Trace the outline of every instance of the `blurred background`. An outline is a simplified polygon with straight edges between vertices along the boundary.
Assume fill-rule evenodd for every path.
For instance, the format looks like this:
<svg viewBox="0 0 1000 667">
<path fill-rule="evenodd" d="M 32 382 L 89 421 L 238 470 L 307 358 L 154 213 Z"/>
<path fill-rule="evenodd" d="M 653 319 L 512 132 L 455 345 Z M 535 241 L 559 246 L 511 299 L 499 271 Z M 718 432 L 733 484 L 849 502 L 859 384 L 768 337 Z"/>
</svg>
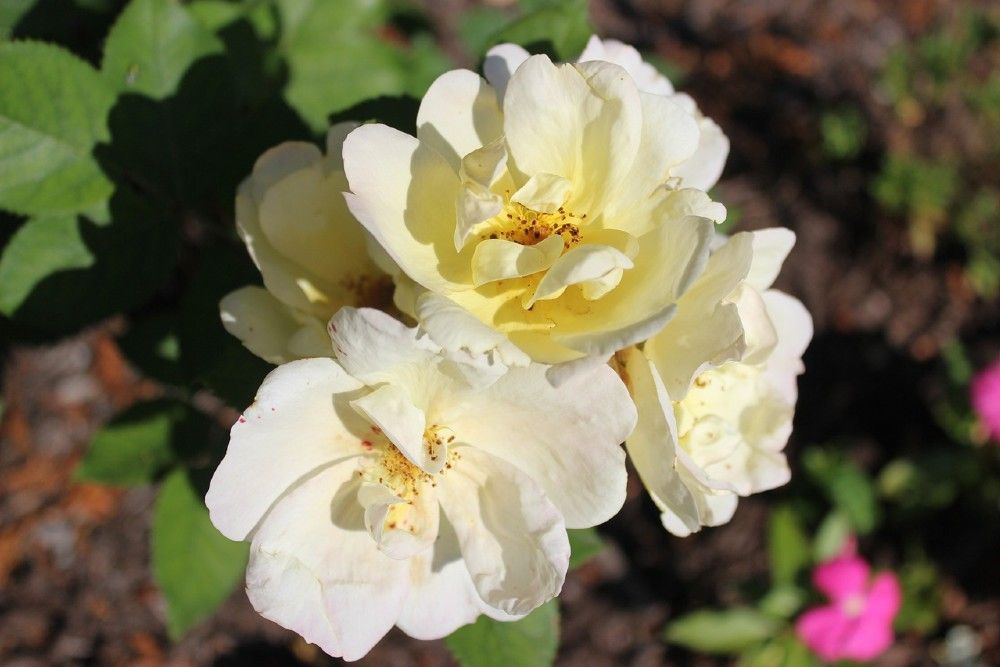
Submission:
<svg viewBox="0 0 1000 667">
<path fill-rule="evenodd" d="M 259 280 L 232 228 L 232 192 L 263 149 L 287 139 L 319 139 L 330 120 L 372 118 L 411 129 L 417 100 L 436 75 L 454 66 L 477 67 L 490 44 L 510 39 L 573 60 L 592 30 L 634 44 L 723 128 L 733 143 L 728 165 L 712 196 L 729 207 L 729 232 L 786 225 L 799 237 L 776 286 L 802 299 L 816 321 L 789 451 L 794 480 L 784 488 L 744 500 L 731 523 L 684 539 L 670 537 L 633 474 L 625 507 L 587 548 L 589 559 L 570 573 L 560 600 L 558 665 L 808 665 L 788 625 L 803 608 L 821 600 L 807 583 L 811 565 L 833 555 L 849 533 L 875 567 L 896 571 L 905 593 L 895 643 L 877 665 L 1000 665 L 1000 451 L 970 407 L 969 380 L 1000 356 L 1000 10 L 996 3 L 952 0 L 595 0 L 591 1 L 197 0 L 162 16 L 166 77 L 155 86 L 121 90 L 108 102 L 106 125 L 86 149 L 108 185 L 101 199 L 47 209 L 61 194 L 0 196 L 0 226 L 0 352 L 3 364 L 0 428 L 0 664 L 12 667 L 55 665 L 324 665 L 333 661 L 252 611 L 238 583 L 242 567 L 215 569 L 217 560 L 241 562 L 242 548 L 218 544 L 202 513 L 196 491 L 226 442 L 226 430 L 268 369 L 221 330 L 216 303 L 231 288 Z M 109 0 L 0 0 L 0 38 L 55 42 L 100 69 L 108 35 L 126 3 Z M 395 630 L 360 664 L 429 666 L 454 664 L 444 642 L 415 642 Z M 732 609 L 753 610 L 764 623 L 733 626 Z M 198 599 L 185 598 L 192 583 L 204 587 Z"/>
</svg>

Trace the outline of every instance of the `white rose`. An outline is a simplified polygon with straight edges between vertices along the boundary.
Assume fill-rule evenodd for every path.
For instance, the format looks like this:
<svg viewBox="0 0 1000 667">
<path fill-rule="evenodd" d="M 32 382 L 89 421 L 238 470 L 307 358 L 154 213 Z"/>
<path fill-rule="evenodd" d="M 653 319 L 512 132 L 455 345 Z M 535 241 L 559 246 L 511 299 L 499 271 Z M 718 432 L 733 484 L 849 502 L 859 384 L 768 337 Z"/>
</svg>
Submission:
<svg viewBox="0 0 1000 667">
<path fill-rule="evenodd" d="M 618 357 L 638 409 L 639 423 L 627 442 L 627 450 L 643 482 L 660 511 L 665 528 L 682 537 L 703 527 L 719 525 L 731 519 L 739 498 L 786 484 L 791 474 L 782 451 L 789 437 L 797 394 L 795 377 L 803 371 L 801 357 L 812 335 L 812 320 L 799 301 L 770 287 L 794 241 L 794 234 L 781 228 L 734 235 L 713 254 L 705 271 L 680 302 L 677 316 L 639 350 L 631 347 Z"/>
<path fill-rule="evenodd" d="M 212 480 L 206 500 L 213 523 L 230 539 L 251 541 L 247 593 L 257 612 L 296 632 L 331 655 L 351 660 L 362 657 L 394 624 L 416 639 L 441 638 L 484 613 L 499 620 L 517 619 L 559 593 L 570 557 L 566 529 L 598 525 L 616 513 L 624 501 L 626 474 L 621 443 L 636 423 L 635 409 L 621 380 L 605 365 L 580 374 L 557 391 L 546 381 L 544 366 L 529 364 L 483 382 L 467 382 L 478 367 L 448 359 L 432 341 L 377 310 L 344 308 L 329 323 L 336 357 L 298 360 L 276 368 L 264 381 L 253 404 L 233 427 L 228 451 Z"/>
</svg>

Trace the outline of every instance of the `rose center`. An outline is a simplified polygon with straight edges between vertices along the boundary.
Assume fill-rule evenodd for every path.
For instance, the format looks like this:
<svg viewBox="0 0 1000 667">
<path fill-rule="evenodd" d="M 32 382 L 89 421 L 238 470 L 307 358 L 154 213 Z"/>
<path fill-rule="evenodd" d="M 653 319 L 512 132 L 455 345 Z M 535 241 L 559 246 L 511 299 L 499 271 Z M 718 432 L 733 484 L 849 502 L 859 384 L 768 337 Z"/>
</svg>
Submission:
<svg viewBox="0 0 1000 667">
<path fill-rule="evenodd" d="M 366 481 L 384 485 L 405 502 L 411 505 L 420 492 L 421 488 L 428 483 L 433 487 L 437 485 L 439 479 L 447 473 L 462 456 L 459 452 L 448 450 L 447 445 L 455 440 L 453 432 L 447 427 L 434 424 L 428 427 L 424 432 L 423 444 L 430 459 L 435 462 L 442 456 L 446 457 L 440 472 L 433 474 L 427 472 L 414 463 L 378 430 L 373 426 L 373 437 L 363 441 L 362 445 L 366 450 L 377 452 L 378 458 L 360 472 L 359 476 Z"/>
<path fill-rule="evenodd" d="M 480 235 L 481 239 L 498 239 L 511 241 L 523 245 L 535 245 L 552 236 L 557 235 L 562 237 L 565 251 L 581 242 L 581 226 L 586 218 L 586 214 L 578 215 L 562 207 L 551 213 L 537 212 L 520 204 L 508 201 L 506 210 L 495 218 L 495 223 L 489 231 Z"/>
</svg>

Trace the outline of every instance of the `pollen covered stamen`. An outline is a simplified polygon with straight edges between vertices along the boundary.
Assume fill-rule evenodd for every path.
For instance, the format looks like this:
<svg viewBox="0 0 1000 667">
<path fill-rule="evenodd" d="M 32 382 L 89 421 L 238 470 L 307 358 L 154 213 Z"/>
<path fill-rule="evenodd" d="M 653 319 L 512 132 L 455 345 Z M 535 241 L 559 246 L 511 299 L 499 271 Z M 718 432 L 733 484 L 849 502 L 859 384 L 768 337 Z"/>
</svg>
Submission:
<svg viewBox="0 0 1000 667">
<path fill-rule="evenodd" d="M 376 455 L 376 459 L 369 458 L 370 463 L 357 473 L 362 483 L 358 497 L 359 501 L 365 508 L 366 525 L 382 550 L 391 555 L 404 548 L 398 539 L 390 537 L 391 531 L 402 531 L 422 540 L 434 538 L 428 531 L 436 532 L 436 502 L 431 491 L 462 456 L 459 452 L 448 451 L 447 444 L 455 440 L 455 435 L 446 427 L 433 425 L 425 431 L 425 444 L 431 457 L 442 457 L 441 472 L 431 473 L 414 464 L 410 459 L 379 432 L 363 440 L 362 447 Z"/>
<path fill-rule="evenodd" d="M 508 199 L 505 211 L 495 218 L 495 223 L 492 229 L 480 235 L 481 240 L 490 239 L 498 239 L 511 241 L 523 245 L 534 245 L 554 235 L 562 236 L 565 251 L 581 242 L 581 226 L 586 218 L 586 214 L 578 215 L 562 207 L 551 213 L 546 213 L 535 211 Z"/>
<path fill-rule="evenodd" d="M 428 473 L 415 464 L 374 427 L 371 435 L 362 441 L 362 449 L 378 453 L 378 460 L 357 473 L 364 481 L 383 485 L 404 502 L 412 504 L 413 500 L 420 495 L 421 488 L 428 483 L 435 487 L 440 477 L 446 473 L 461 456 L 458 452 L 449 451 L 448 445 L 454 442 L 456 437 L 453 431 L 445 426 L 434 424 L 426 429 L 424 436 L 424 446 L 431 461 L 442 461 L 440 473 Z"/>
<path fill-rule="evenodd" d="M 360 474 L 365 481 L 380 484 L 390 489 L 394 494 L 405 502 L 411 503 L 420 494 L 420 488 L 423 484 L 432 480 L 432 475 L 425 472 L 415 465 L 393 445 L 387 441 L 383 445 L 378 462 L 366 468 Z"/>
<path fill-rule="evenodd" d="M 439 461 L 443 456 L 447 456 L 447 448 L 448 444 L 454 441 L 455 437 L 450 428 L 434 424 L 428 427 L 425 431 L 423 439 L 424 447 L 429 458 L 433 462 Z"/>
</svg>

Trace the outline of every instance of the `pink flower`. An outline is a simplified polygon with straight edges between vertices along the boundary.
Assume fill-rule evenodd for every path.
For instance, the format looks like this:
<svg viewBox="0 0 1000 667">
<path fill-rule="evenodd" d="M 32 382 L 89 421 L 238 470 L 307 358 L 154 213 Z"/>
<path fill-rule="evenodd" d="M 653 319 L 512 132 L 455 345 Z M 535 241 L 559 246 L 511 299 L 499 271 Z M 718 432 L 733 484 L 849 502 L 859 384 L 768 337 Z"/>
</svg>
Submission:
<svg viewBox="0 0 1000 667">
<path fill-rule="evenodd" d="M 992 365 L 979 372 L 973 379 L 970 385 L 971 401 L 974 409 L 989 436 L 996 440 L 1000 440 L 1000 359 Z"/>
<path fill-rule="evenodd" d="M 831 600 L 830 604 L 808 610 L 798 619 L 795 630 L 799 638 L 820 658 L 830 662 L 843 659 L 865 661 L 875 658 L 887 649 L 893 642 L 892 623 L 900 607 L 901 593 L 897 577 L 892 572 L 881 572 L 871 579 L 869 564 L 855 555 L 853 539 L 840 555 L 819 565 L 813 572 L 813 584 Z"/>
</svg>

